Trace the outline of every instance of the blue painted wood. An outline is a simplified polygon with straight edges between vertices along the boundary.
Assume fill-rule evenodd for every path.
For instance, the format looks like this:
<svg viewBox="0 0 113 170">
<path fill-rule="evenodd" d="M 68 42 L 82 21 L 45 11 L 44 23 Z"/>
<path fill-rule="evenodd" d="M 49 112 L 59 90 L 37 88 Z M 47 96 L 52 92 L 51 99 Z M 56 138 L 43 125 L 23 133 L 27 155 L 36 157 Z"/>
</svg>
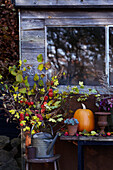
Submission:
<svg viewBox="0 0 113 170">
<path fill-rule="evenodd" d="M 81 141 L 78 141 L 78 170 L 84 170 L 84 153 L 83 148 L 81 144 Z"/>
</svg>

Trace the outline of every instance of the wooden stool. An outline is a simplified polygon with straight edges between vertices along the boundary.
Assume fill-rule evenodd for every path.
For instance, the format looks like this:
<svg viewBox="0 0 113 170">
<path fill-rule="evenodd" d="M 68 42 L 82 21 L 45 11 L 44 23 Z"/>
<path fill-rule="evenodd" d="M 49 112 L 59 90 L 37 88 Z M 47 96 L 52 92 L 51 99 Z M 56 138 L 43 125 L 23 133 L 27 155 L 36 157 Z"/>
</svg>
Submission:
<svg viewBox="0 0 113 170">
<path fill-rule="evenodd" d="M 54 164 L 54 170 L 60 170 L 59 161 L 60 155 L 56 154 L 58 155 L 53 155 L 55 156 L 47 158 L 43 158 L 37 159 L 38 158 L 32 159 L 26 159 L 26 170 L 31 170 L 28 168 L 32 168 L 30 167 L 32 166 L 29 167 L 29 165 L 31 165 L 33 163 L 37 164 L 40 163 L 46 163 L 53 162 Z"/>
</svg>

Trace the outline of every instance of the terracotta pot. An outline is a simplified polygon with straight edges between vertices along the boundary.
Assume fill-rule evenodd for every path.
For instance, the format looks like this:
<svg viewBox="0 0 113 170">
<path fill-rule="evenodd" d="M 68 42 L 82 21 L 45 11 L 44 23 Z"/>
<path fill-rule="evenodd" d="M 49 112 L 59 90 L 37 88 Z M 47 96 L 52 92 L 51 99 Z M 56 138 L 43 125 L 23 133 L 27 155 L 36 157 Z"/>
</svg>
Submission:
<svg viewBox="0 0 113 170">
<path fill-rule="evenodd" d="M 72 136 L 76 134 L 78 128 L 78 124 L 74 125 L 68 125 L 68 132 L 70 136 Z"/>
<path fill-rule="evenodd" d="M 110 112 L 95 112 L 96 115 L 98 115 L 98 122 L 97 122 L 100 129 L 100 134 L 104 134 L 105 132 L 105 130 L 104 132 L 105 128 L 108 124 L 107 120 L 107 116 L 111 114 Z"/>
</svg>

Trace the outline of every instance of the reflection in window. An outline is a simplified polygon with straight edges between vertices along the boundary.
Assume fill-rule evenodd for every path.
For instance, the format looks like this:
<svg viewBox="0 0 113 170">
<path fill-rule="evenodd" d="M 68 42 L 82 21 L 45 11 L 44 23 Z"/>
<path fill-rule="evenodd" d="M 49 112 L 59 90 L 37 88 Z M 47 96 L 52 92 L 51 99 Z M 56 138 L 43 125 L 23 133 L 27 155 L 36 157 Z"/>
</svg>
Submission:
<svg viewBox="0 0 113 170">
<path fill-rule="evenodd" d="M 51 65 L 51 77 L 54 70 L 57 74 L 62 68 L 66 74 L 61 77 L 60 82 L 61 85 L 77 85 L 79 81 L 83 81 L 85 85 L 100 85 L 97 76 L 99 70 L 104 72 L 105 68 L 105 28 L 103 27 L 48 27 L 47 30 L 47 44 L 48 42 L 47 51 L 47 57 L 49 61 L 50 59 Z"/>
</svg>

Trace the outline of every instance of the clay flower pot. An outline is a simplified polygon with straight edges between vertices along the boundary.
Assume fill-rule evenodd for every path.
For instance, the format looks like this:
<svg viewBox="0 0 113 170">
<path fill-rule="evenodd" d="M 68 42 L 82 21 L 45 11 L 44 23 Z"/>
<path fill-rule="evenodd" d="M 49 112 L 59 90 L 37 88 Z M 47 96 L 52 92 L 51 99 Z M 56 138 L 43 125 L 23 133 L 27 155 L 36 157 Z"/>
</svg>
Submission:
<svg viewBox="0 0 113 170">
<path fill-rule="evenodd" d="M 110 112 L 95 112 L 96 115 L 98 115 L 98 122 L 97 123 L 100 129 L 100 134 L 105 134 L 104 128 L 105 130 L 105 128 L 108 124 L 107 120 L 107 116 L 111 114 Z"/>
<path fill-rule="evenodd" d="M 76 134 L 78 128 L 78 124 L 72 125 L 70 124 L 66 127 L 68 127 L 68 132 L 70 136 L 72 136 Z"/>
</svg>

